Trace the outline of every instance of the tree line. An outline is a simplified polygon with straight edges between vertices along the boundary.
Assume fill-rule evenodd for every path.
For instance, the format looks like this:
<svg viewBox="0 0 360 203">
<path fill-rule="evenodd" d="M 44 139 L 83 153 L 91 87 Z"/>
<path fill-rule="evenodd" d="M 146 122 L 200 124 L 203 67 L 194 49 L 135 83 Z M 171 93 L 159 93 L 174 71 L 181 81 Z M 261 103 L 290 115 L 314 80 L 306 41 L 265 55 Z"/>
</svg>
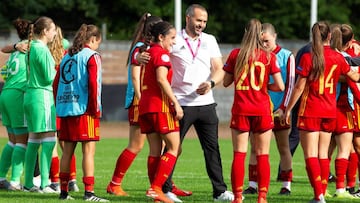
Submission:
<svg viewBox="0 0 360 203">
<path fill-rule="evenodd" d="M 78 29 L 82 23 L 95 24 L 101 27 L 105 22 L 107 29 L 107 39 L 118 40 L 130 40 L 140 17 L 143 13 L 148 12 L 161 17 L 165 20 L 174 23 L 174 10 L 175 0 L 112 0 L 114 1 L 93 0 L 0 0 L 0 32 L 8 32 L 12 27 L 12 21 L 18 17 L 33 20 L 37 17 L 43 15 L 51 17 L 57 24 L 61 26 L 65 34 L 72 33 Z M 240 43 L 244 30 L 245 24 L 252 18 L 257 18 L 262 22 L 268 22 L 273 24 L 277 28 L 278 38 L 285 39 L 296 39 L 305 40 L 309 39 L 310 23 L 310 12 L 311 0 L 259 0 L 255 1 L 251 0 L 200 0 L 196 1 L 188 0 L 182 0 L 182 14 L 183 26 L 185 20 L 184 15 L 186 7 L 193 3 L 198 3 L 207 8 L 209 15 L 207 27 L 205 31 L 216 36 L 220 43 Z M 350 24 L 353 28 L 356 38 L 360 33 L 360 0 L 318 0 L 318 20 L 326 20 L 330 23 L 343 23 Z"/>
</svg>

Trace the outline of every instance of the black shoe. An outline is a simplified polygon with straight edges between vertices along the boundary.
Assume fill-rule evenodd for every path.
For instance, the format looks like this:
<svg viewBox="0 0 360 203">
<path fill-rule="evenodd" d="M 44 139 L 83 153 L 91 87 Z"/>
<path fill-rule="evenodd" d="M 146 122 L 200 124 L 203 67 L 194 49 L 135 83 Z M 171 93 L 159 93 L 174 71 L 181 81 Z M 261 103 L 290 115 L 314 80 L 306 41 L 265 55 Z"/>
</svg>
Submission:
<svg viewBox="0 0 360 203">
<path fill-rule="evenodd" d="M 74 200 L 74 198 L 69 195 L 68 192 L 62 191 L 61 192 L 59 198 L 59 200 Z"/>
<path fill-rule="evenodd" d="M 360 198 L 360 189 L 359 189 L 353 193 L 352 194 L 354 197 L 359 198 Z"/>
<path fill-rule="evenodd" d="M 257 189 L 249 186 L 248 188 L 244 190 L 242 194 L 257 194 Z"/>
<path fill-rule="evenodd" d="M 109 200 L 103 198 L 97 197 L 94 193 L 90 192 L 85 192 L 85 194 L 83 198 L 85 201 L 101 202 L 109 202 Z"/>
<path fill-rule="evenodd" d="M 352 194 L 356 193 L 355 188 L 356 187 L 352 187 L 350 188 L 346 188 L 346 192 L 347 191 L 351 194 Z"/>
<path fill-rule="evenodd" d="M 279 193 L 279 195 L 290 195 L 291 193 L 292 192 L 288 189 L 284 187 L 282 187 Z"/>
<path fill-rule="evenodd" d="M 328 181 L 329 183 L 332 182 L 336 182 L 336 178 L 331 172 L 329 175 Z"/>
</svg>

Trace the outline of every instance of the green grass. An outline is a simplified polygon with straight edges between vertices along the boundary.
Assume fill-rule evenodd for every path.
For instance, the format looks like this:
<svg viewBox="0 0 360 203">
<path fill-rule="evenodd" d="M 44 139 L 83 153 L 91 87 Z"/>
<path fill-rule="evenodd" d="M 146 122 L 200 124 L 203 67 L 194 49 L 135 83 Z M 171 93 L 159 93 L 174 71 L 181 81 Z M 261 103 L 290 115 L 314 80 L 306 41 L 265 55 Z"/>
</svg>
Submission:
<svg viewBox="0 0 360 203">
<path fill-rule="evenodd" d="M 125 138 L 118 139 L 110 138 L 100 140 L 97 145 L 96 157 L 95 184 L 95 191 L 98 196 L 107 198 L 113 202 L 133 203 L 136 202 L 153 202 L 144 195 L 149 186 L 146 166 L 148 150 L 147 144 L 135 160 L 125 177 L 122 186 L 132 196 L 126 197 L 117 197 L 106 194 L 106 187 L 112 175 L 117 158 L 119 154 L 127 144 L 128 140 Z M 178 186 L 185 189 L 193 191 L 193 195 L 189 197 L 180 198 L 185 202 L 197 202 L 202 203 L 209 202 L 213 202 L 211 185 L 206 173 L 203 156 L 200 145 L 197 139 L 185 139 L 183 146 L 183 154 L 179 159 L 173 179 Z M 281 202 L 301 203 L 309 201 L 313 196 L 312 189 L 307 179 L 301 147 L 298 148 L 293 160 L 293 172 L 294 176 L 292 186 L 292 195 L 284 197 L 277 194 L 281 188 L 281 183 L 276 181 L 277 168 L 279 156 L 273 139 L 270 153 L 271 173 L 271 180 L 268 197 L 268 202 L 276 203 Z M 33 202 L 40 203 L 59 202 L 58 195 L 50 194 L 40 194 L 17 192 L 0 191 L 0 202 L 22 202 L 26 203 Z M 221 139 L 220 144 L 222 159 L 224 178 L 229 190 L 231 190 L 230 175 L 230 169 L 232 161 L 232 145 L 230 139 Z M 81 192 L 70 194 L 77 200 L 71 202 L 82 202 L 83 188 L 82 179 L 80 146 L 78 145 L 76 152 L 77 156 L 77 178 Z M 246 196 L 245 203 L 256 202 L 257 198 L 255 195 Z M 0 138 L 0 148 L 1 150 L 7 141 L 7 138 Z M 330 199 L 326 202 L 351 202 L 351 200 L 344 200 Z M 330 182 L 329 189 L 331 193 L 335 191 L 335 184 Z M 247 187 L 247 173 L 244 186 Z M 360 201 L 355 199 L 353 202 Z"/>
</svg>

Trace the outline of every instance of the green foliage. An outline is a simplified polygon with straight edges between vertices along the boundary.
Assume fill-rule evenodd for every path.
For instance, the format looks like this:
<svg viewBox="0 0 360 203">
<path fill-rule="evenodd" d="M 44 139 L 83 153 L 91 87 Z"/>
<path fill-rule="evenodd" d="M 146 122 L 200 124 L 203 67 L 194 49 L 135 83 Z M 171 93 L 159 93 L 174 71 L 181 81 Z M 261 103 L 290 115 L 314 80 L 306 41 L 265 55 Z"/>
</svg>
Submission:
<svg viewBox="0 0 360 203">
<path fill-rule="evenodd" d="M 117 39 L 113 36 L 118 36 L 125 40 L 130 40 L 136 28 L 138 22 L 140 18 L 144 13 L 148 12 L 154 15 L 159 16 L 168 21 L 173 22 L 174 16 L 174 2 L 166 0 L 137 0 L 133 1 L 123 0 L 119 0 L 117 1 L 112 1 L 107 3 L 103 3 L 99 4 L 100 11 L 99 15 L 102 20 L 107 23 L 108 31 L 108 39 Z"/>
<path fill-rule="evenodd" d="M 11 21 L 18 17 L 32 20 L 41 15 L 45 15 L 53 18 L 56 23 L 62 27 L 65 33 L 76 31 L 82 23 L 89 23 L 99 25 L 106 23 L 108 34 L 107 39 L 124 40 L 130 40 L 135 29 L 138 21 L 144 12 L 149 12 L 173 23 L 174 21 L 174 4 L 175 0 L 135 0 L 131 1 L 125 0 L 109 1 L 91 0 L 0 0 L 0 31 L 8 30 L 12 28 Z M 250 0 L 228 0 L 219 2 L 214 0 L 199 0 L 196 2 L 192 0 L 182 0 L 182 17 L 184 26 L 185 10 L 191 3 L 198 3 L 207 8 L 209 15 L 207 27 L 205 31 L 214 35 L 222 43 L 240 43 L 246 23 L 252 18 L 257 18 L 262 22 L 268 22 L 274 24 L 278 32 L 278 37 L 282 39 L 298 39 L 305 40 L 309 39 L 310 21 L 310 1 L 296 0 L 275 0 L 271 1 L 263 0 L 254 1 Z M 346 23 L 352 26 L 356 37 L 360 33 L 360 12 L 360 0 L 334 0 L 330 2 L 327 0 L 318 0 L 318 20 L 326 20 L 332 23 Z"/>
</svg>

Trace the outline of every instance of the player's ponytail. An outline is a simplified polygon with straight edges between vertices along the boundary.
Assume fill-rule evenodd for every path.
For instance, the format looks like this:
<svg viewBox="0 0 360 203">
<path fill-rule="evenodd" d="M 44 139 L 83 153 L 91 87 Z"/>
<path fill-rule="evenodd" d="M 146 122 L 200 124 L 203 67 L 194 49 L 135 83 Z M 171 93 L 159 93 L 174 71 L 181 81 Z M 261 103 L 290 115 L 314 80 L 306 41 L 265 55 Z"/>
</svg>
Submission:
<svg viewBox="0 0 360 203">
<path fill-rule="evenodd" d="M 262 29 L 262 25 L 260 21 L 257 19 L 251 19 L 247 24 L 245 28 L 245 32 L 240 45 L 240 51 L 237 57 L 236 62 L 234 73 L 236 78 L 238 77 L 245 67 L 247 65 L 248 65 L 250 59 L 256 60 L 255 59 L 257 58 L 256 51 L 257 49 L 261 49 L 265 50 L 265 49 L 261 40 Z"/>
<path fill-rule="evenodd" d="M 142 37 L 144 41 L 144 45 L 141 47 L 140 48 L 140 52 L 142 52 L 146 50 L 150 45 L 153 40 L 153 37 L 151 33 L 152 30 L 154 25 L 160 22 L 162 22 L 162 19 L 160 17 L 154 16 L 148 16 L 145 22 L 145 25 L 142 33 Z"/>
<path fill-rule="evenodd" d="M 32 22 L 29 26 L 28 42 L 28 47 L 27 58 L 28 70 L 30 67 L 30 54 L 31 42 L 33 38 L 34 26 L 34 25 Z"/>
<path fill-rule="evenodd" d="M 78 31 L 77 32 L 74 38 L 72 46 L 69 49 L 69 54 L 70 56 L 74 55 L 82 50 L 87 42 L 89 41 L 91 37 L 95 36 L 98 40 L 101 36 L 101 33 L 97 26 L 93 25 L 82 24 Z"/>
<path fill-rule="evenodd" d="M 323 45 L 324 47 L 324 42 L 329 39 L 328 38 L 330 33 L 330 28 L 328 24 L 328 23 L 322 21 L 314 24 L 312 28 L 312 53 L 311 51 L 312 57 L 312 68 L 313 66 L 310 76 L 310 80 L 315 80 L 319 78 L 320 76 L 324 74 L 325 65 L 324 58 L 324 50 Z"/>
</svg>

